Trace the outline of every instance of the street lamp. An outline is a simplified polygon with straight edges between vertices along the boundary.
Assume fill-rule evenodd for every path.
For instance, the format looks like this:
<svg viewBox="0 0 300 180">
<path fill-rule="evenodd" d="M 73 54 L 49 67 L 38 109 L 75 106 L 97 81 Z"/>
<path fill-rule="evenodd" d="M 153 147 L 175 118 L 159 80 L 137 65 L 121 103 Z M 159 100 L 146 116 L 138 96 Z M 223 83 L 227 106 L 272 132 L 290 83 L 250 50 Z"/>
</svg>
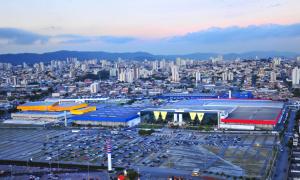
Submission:
<svg viewBox="0 0 300 180">
<path fill-rule="evenodd" d="M 170 169 L 170 165 L 169 154 L 169 150 L 167 150 L 166 152 L 167 154 L 168 162 L 168 166 Z"/>
<path fill-rule="evenodd" d="M 10 169 L 10 174 L 12 180 L 12 165 L 9 165 Z"/>
<path fill-rule="evenodd" d="M 51 159 L 49 160 L 49 164 L 50 170 L 49 168 L 50 174 L 52 173 L 51 170 Z"/>
</svg>

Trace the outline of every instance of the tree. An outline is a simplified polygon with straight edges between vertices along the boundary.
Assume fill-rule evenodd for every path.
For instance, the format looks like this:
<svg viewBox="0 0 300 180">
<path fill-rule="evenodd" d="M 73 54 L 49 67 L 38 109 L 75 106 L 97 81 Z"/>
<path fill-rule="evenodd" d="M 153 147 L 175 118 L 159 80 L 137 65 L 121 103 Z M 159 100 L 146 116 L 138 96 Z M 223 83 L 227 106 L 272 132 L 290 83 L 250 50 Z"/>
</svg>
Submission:
<svg viewBox="0 0 300 180">
<path fill-rule="evenodd" d="M 127 173 L 126 179 L 130 180 L 134 180 L 138 178 L 139 174 L 135 171 L 133 169 L 129 169 L 128 168 Z"/>
<path fill-rule="evenodd" d="M 102 70 L 97 73 L 97 74 L 101 80 L 105 80 L 109 79 L 109 75 L 110 75 L 109 71 L 105 70 Z"/>
</svg>

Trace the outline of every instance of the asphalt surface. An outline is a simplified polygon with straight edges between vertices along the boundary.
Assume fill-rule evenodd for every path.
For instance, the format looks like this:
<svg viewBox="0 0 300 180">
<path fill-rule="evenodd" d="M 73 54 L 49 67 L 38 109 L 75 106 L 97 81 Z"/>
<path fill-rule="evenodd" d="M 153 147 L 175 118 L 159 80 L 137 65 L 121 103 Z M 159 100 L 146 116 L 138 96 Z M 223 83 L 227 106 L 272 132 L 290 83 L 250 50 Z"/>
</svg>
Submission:
<svg viewBox="0 0 300 180">
<path fill-rule="evenodd" d="M 284 134 L 283 141 L 281 142 L 282 146 L 282 151 L 279 150 L 279 154 L 280 153 L 277 159 L 277 161 L 274 175 L 272 179 L 278 180 L 287 179 L 288 169 L 288 157 L 290 152 L 290 148 L 287 146 L 290 137 L 293 137 L 293 129 L 295 122 L 295 118 L 296 112 L 295 110 L 291 110 L 290 116 L 288 120 L 288 125 L 285 133 Z"/>
</svg>

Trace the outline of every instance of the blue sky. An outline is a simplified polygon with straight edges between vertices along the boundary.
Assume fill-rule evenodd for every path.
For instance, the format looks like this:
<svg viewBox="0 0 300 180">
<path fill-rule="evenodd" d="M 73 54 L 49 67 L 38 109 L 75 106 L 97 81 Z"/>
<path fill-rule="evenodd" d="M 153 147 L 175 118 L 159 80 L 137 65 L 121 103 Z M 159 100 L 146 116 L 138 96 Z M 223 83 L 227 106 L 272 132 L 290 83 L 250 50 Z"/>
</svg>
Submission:
<svg viewBox="0 0 300 180">
<path fill-rule="evenodd" d="M 127 51 L 145 51 L 157 54 L 176 54 L 198 52 L 240 52 L 258 50 L 266 51 L 271 50 L 300 52 L 300 0 L 253 0 L 249 1 L 241 0 L 108 0 L 25 0 L 0 0 L 0 53 L 35 52 L 42 52 L 60 50 L 81 50 L 122 52 Z"/>
</svg>

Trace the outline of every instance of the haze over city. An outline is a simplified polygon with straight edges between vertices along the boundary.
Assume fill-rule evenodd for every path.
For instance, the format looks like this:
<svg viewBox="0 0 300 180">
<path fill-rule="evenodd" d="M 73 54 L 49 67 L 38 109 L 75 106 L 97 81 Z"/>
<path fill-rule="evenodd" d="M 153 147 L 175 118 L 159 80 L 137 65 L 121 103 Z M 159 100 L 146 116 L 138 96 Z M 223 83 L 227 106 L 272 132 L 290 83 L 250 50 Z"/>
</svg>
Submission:
<svg viewBox="0 0 300 180">
<path fill-rule="evenodd" d="M 42 0 L 12 0 L 8 1 L 1 1 L 0 12 L 0 53 L 41 52 L 61 50 L 109 51 L 113 52 L 144 51 L 156 54 L 178 54 L 200 52 L 213 52 L 220 53 L 254 51 L 285 51 L 298 52 L 300 47 L 300 13 L 299 8 L 300 2 L 296 0 L 253 0 L 249 1 L 237 0 L 166 0 L 162 1 L 158 0 L 149 1 L 145 0 L 117 0 L 105 1 L 89 0 L 85 1 L 77 0 L 54 0 L 50 1 Z"/>
</svg>

